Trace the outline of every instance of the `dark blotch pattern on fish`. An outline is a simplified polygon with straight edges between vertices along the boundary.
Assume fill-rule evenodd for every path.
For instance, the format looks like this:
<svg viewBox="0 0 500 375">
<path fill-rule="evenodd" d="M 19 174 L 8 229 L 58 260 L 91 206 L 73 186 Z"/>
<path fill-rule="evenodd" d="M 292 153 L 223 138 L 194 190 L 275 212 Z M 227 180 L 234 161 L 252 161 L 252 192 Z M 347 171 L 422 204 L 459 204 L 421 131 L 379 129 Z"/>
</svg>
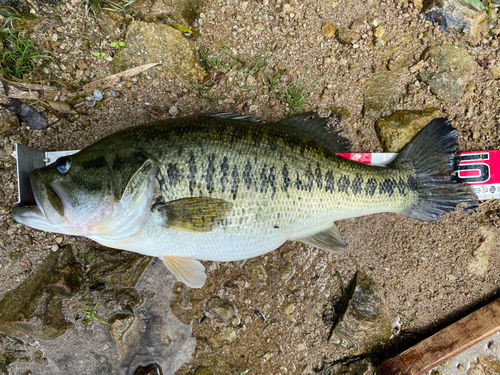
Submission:
<svg viewBox="0 0 500 375">
<path fill-rule="evenodd" d="M 315 179 L 314 175 L 312 171 L 311 165 L 308 165 L 308 168 L 305 174 L 305 176 L 307 180 L 307 184 L 306 186 L 308 191 L 311 192 L 314 185 L 314 179 Z"/>
<path fill-rule="evenodd" d="M 321 189 L 323 185 L 323 178 L 319 163 L 318 162 L 315 171 L 315 176 L 317 188 Z"/>
<path fill-rule="evenodd" d="M 209 194 L 212 194 L 215 189 L 214 179 L 215 169 L 215 164 L 214 164 L 216 156 L 215 154 L 212 154 L 208 156 L 208 164 L 206 172 L 206 177 L 207 190 Z"/>
<path fill-rule="evenodd" d="M 194 190 L 196 187 L 196 176 L 197 172 L 196 159 L 194 153 L 190 150 L 188 165 L 188 175 L 189 185 L 190 195 L 193 196 L 194 194 Z"/>
<path fill-rule="evenodd" d="M 363 186 L 363 179 L 360 174 L 356 174 L 356 176 L 353 180 L 351 185 L 351 189 L 354 195 L 360 194 L 361 193 L 363 189 L 362 184 Z"/>
<path fill-rule="evenodd" d="M 220 181 L 222 192 L 225 192 L 226 188 L 226 185 L 229 181 L 228 177 L 229 171 L 228 173 L 230 166 L 229 168 L 228 157 L 224 155 L 222 163 L 220 164 L 220 168 L 222 176 L 221 175 Z"/>
<path fill-rule="evenodd" d="M 350 179 L 348 175 L 343 175 L 338 179 L 337 183 L 337 187 L 339 192 L 347 192 L 349 188 L 350 184 Z"/>
<path fill-rule="evenodd" d="M 332 193 L 334 193 L 333 192 L 335 188 L 335 180 L 333 176 L 333 172 L 330 170 L 325 173 L 325 191 Z"/>
<path fill-rule="evenodd" d="M 399 193 L 402 194 L 404 194 L 406 191 L 407 186 L 406 183 L 402 177 L 401 176 L 398 180 L 397 185 L 396 184 Z"/>
<path fill-rule="evenodd" d="M 417 181 L 414 176 L 409 176 L 407 180 L 407 184 L 408 188 L 412 191 L 417 191 Z"/>
<path fill-rule="evenodd" d="M 249 190 L 251 189 L 252 185 L 252 166 L 250 160 L 247 160 L 243 173 L 243 180 L 245 184 L 246 189 Z"/>
<path fill-rule="evenodd" d="M 291 181 L 289 177 L 289 173 L 287 164 L 284 164 L 282 169 L 283 185 L 283 190 L 286 192 L 288 192 L 288 188 L 290 187 Z"/>
<path fill-rule="evenodd" d="M 378 184 L 376 180 L 377 179 L 372 178 L 368 179 L 365 185 L 365 189 L 364 187 L 365 193 L 367 195 L 372 196 L 374 195 L 378 185 Z"/>
<path fill-rule="evenodd" d="M 302 190 L 303 188 L 303 184 L 301 178 L 300 180 L 300 176 L 298 172 L 296 173 L 295 184 L 295 188 L 299 190 Z"/>
<path fill-rule="evenodd" d="M 234 164 L 233 167 L 231 175 L 232 181 L 231 189 L 232 199 L 234 200 L 236 199 L 239 187 L 240 180 L 238 170 L 238 168 L 236 164 Z"/>
<path fill-rule="evenodd" d="M 169 163 L 167 166 L 167 171 L 166 169 L 167 175 L 168 183 L 170 187 L 176 187 L 177 185 L 180 181 L 182 176 L 177 166 L 177 164 Z"/>
<path fill-rule="evenodd" d="M 392 178 L 387 178 L 380 184 L 379 189 L 379 193 L 382 194 L 387 194 L 390 196 L 392 196 L 394 192 L 394 188 L 396 184 Z"/>
</svg>

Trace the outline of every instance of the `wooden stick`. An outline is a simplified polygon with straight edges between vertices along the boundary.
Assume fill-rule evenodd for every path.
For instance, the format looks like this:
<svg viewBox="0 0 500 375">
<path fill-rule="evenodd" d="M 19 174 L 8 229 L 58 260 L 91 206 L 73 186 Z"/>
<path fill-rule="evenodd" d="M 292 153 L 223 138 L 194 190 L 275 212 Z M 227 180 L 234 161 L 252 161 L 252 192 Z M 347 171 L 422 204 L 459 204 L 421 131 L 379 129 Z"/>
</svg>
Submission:
<svg viewBox="0 0 500 375">
<path fill-rule="evenodd" d="M 380 375 L 417 375 L 422 374 L 469 348 L 500 330 L 500 298 L 424 340 L 400 354 L 382 363 L 378 368 Z"/>
</svg>

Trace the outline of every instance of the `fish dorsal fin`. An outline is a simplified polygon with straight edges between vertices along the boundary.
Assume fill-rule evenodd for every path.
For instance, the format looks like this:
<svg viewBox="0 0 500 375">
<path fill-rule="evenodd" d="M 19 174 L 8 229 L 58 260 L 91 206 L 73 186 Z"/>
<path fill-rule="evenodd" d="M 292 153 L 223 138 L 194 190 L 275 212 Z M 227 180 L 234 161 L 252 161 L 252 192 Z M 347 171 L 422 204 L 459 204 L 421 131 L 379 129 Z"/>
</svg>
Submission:
<svg viewBox="0 0 500 375">
<path fill-rule="evenodd" d="M 339 252 L 344 250 L 347 245 L 342 239 L 339 231 L 335 224 L 333 224 L 332 227 L 308 237 L 296 239 L 296 240 L 315 247 L 325 250 L 335 252 Z"/>
<path fill-rule="evenodd" d="M 327 125 L 330 119 L 320 117 L 316 112 L 309 112 L 280 121 L 278 124 L 294 128 L 304 133 L 324 146 L 334 153 L 340 153 L 348 151 L 350 145 L 350 141 L 340 135 L 341 130 L 335 129 L 327 130 Z"/>
<path fill-rule="evenodd" d="M 160 257 L 166 268 L 172 272 L 176 277 L 180 281 L 192 288 L 201 288 L 205 283 L 206 279 L 205 268 L 198 260 L 192 258 L 175 256 L 164 256 Z"/>
<path fill-rule="evenodd" d="M 218 225 L 220 221 L 228 216 L 233 207 L 232 203 L 221 199 L 206 197 L 196 197 L 194 198 L 184 198 L 164 203 L 154 205 L 153 209 L 161 214 L 165 222 L 165 226 L 172 229 L 195 232 L 207 232 L 212 230 Z"/>
<path fill-rule="evenodd" d="M 234 121 L 246 122 L 263 123 L 265 122 L 247 115 L 243 115 L 230 112 L 216 112 L 214 113 L 207 113 L 202 115 L 202 116 Z"/>
</svg>

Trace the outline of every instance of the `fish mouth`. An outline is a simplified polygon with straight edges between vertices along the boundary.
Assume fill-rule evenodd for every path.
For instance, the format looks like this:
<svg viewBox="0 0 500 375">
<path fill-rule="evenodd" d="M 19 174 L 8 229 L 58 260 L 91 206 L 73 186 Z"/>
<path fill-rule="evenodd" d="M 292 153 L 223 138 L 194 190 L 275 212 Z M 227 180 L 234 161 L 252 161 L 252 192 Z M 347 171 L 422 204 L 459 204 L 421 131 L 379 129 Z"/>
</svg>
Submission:
<svg viewBox="0 0 500 375">
<path fill-rule="evenodd" d="M 55 225 L 59 224 L 64 218 L 66 213 L 70 212 L 72 207 L 71 198 L 66 190 L 57 182 L 48 183 L 44 181 L 42 176 L 37 169 L 30 174 L 30 180 L 36 203 L 41 214 L 43 214 L 50 224 Z"/>
</svg>

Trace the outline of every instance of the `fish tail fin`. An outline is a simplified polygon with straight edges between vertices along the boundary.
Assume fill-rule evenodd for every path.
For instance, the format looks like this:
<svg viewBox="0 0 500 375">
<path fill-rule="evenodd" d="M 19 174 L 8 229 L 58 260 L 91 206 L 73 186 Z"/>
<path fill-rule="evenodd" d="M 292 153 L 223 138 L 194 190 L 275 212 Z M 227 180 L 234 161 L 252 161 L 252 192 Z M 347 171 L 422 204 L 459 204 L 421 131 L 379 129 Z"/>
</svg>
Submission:
<svg viewBox="0 0 500 375">
<path fill-rule="evenodd" d="M 391 164 L 397 168 L 411 168 L 414 172 L 414 177 L 418 198 L 409 208 L 400 213 L 405 216 L 424 221 L 434 221 L 438 219 L 446 212 L 453 210 L 460 203 L 467 203 L 469 208 L 477 207 L 477 197 L 470 185 L 458 182 L 457 177 L 452 175 L 453 164 L 450 156 L 458 149 L 458 131 L 452 127 L 451 122 L 444 118 L 436 118 L 418 133 L 401 151 L 397 157 Z"/>
</svg>

